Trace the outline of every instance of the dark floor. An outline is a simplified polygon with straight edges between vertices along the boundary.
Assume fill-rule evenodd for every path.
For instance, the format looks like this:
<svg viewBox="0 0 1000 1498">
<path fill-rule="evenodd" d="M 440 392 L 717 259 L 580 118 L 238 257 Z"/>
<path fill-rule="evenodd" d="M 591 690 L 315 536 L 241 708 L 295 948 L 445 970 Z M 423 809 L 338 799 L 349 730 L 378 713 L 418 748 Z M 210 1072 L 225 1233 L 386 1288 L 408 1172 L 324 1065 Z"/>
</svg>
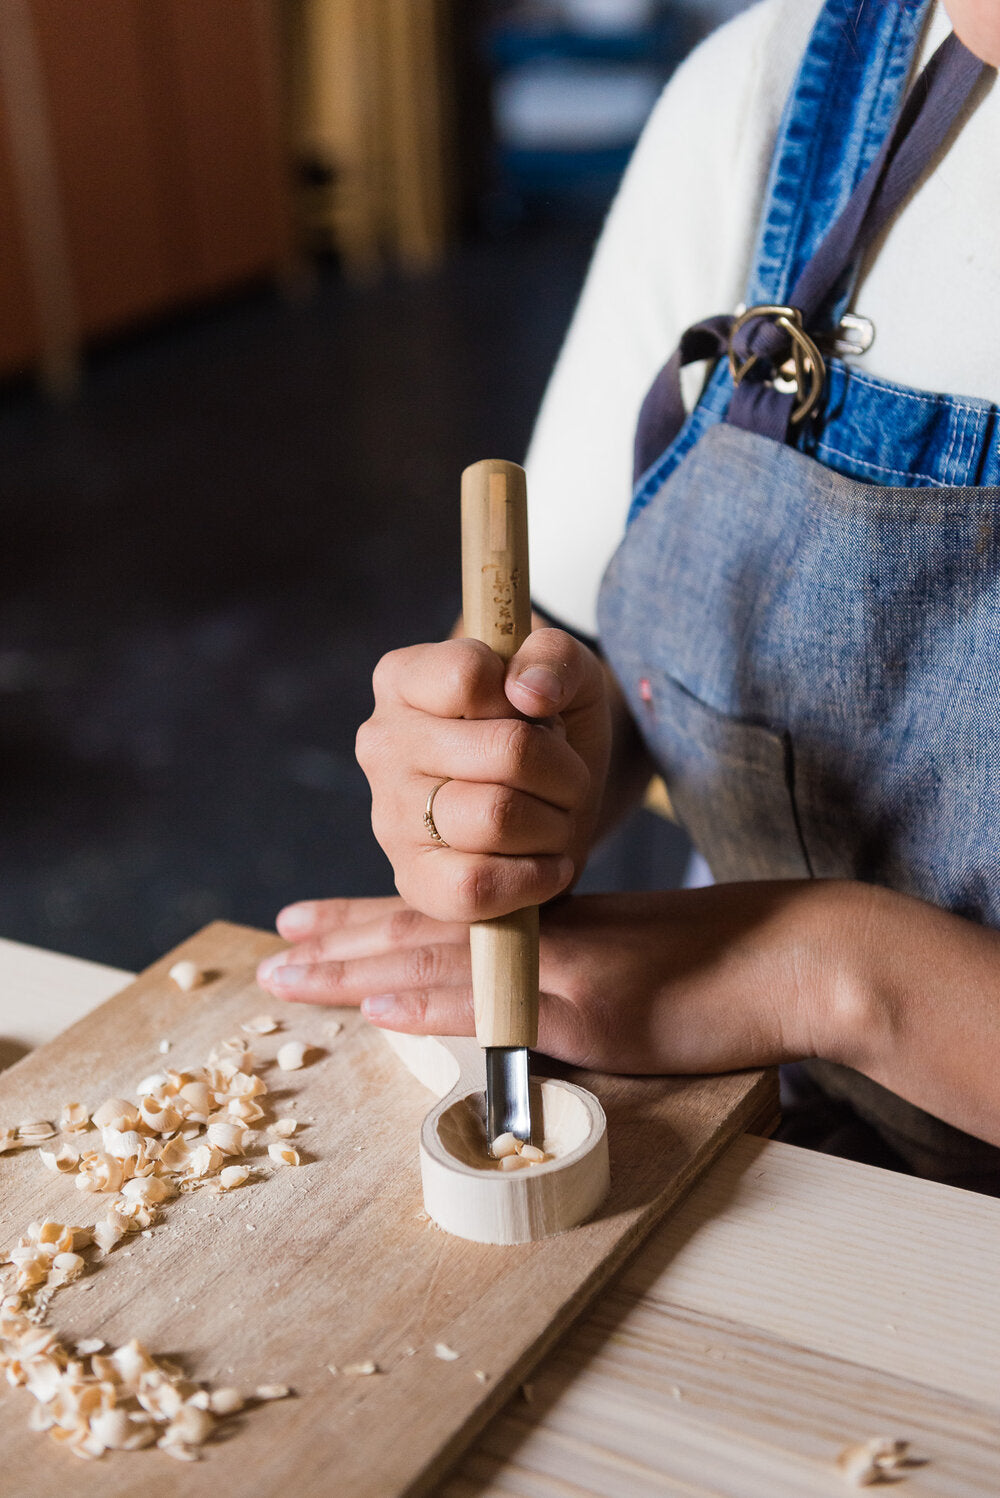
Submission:
<svg viewBox="0 0 1000 1498">
<path fill-rule="evenodd" d="M 385 649 L 447 632 L 459 602 L 458 475 L 482 455 L 520 457 L 586 263 L 591 235 L 569 227 L 471 247 L 435 277 L 356 290 L 325 273 L 311 299 L 296 306 L 264 290 L 203 317 L 149 332 L 92 360 L 79 402 L 60 411 L 17 389 L 0 398 L 0 935 L 129 967 L 141 966 L 215 916 L 268 926 L 282 903 L 301 896 L 392 892 L 391 872 L 370 833 L 367 785 L 353 759 L 354 729 L 370 708 L 370 669 Z M 685 852 L 679 834 L 641 813 L 630 831 L 594 858 L 589 887 L 676 883 Z"/>
</svg>

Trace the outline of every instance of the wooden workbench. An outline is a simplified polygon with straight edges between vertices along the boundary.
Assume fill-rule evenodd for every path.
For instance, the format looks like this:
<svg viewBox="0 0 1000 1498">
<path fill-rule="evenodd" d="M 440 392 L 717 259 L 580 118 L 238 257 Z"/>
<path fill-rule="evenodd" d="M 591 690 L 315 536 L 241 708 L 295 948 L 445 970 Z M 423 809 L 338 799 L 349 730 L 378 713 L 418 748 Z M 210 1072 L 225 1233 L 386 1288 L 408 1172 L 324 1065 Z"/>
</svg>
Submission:
<svg viewBox="0 0 1000 1498">
<path fill-rule="evenodd" d="M 906 1470 L 900 1497 L 985 1498 L 1000 1493 L 1000 1201 L 746 1136 L 728 1151 L 538 1371 L 528 1391 L 493 1422 L 442 1490 L 442 1498 L 651 1498 L 677 1494 L 692 1498 L 818 1498 L 850 1492 L 832 1463 L 841 1446 L 877 1433 L 909 1439 L 923 1464 Z M 0 940 L 0 1066 L 40 1044 L 129 981 L 130 974 Z"/>
</svg>

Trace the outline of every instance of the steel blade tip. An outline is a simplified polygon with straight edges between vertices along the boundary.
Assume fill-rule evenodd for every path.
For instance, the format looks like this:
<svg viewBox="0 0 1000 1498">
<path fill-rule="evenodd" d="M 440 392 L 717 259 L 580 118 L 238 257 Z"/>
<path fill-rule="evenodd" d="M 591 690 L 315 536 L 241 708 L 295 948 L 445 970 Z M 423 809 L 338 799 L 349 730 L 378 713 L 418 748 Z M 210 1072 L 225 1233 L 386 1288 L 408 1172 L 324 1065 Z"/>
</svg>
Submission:
<svg viewBox="0 0 1000 1498">
<path fill-rule="evenodd" d="M 524 1142 L 531 1142 L 531 1131 L 529 1052 L 525 1047 L 488 1047 L 485 1052 L 486 1060 L 486 1096 L 488 1141 L 491 1150 L 493 1140 L 505 1133 L 511 1133 Z"/>
</svg>

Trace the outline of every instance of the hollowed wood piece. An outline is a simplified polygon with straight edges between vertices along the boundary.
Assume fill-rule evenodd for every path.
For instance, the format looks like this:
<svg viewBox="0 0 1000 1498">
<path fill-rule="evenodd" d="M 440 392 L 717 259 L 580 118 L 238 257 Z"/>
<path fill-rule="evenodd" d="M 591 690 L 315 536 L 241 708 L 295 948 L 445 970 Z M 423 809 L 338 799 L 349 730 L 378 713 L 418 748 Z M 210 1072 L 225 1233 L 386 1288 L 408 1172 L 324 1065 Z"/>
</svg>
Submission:
<svg viewBox="0 0 1000 1498">
<path fill-rule="evenodd" d="M 441 1099 L 424 1119 L 419 1140 L 424 1207 L 436 1225 L 459 1237 L 482 1243 L 513 1244 L 535 1241 L 569 1229 L 590 1218 L 605 1197 L 610 1185 L 606 1118 L 595 1095 L 572 1083 L 551 1078 L 533 1081 L 532 1116 L 535 1121 L 535 1141 L 554 1159 L 516 1171 L 502 1171 L 489 1154 L 485 1123 L 485 1069 L 482 1049 L 474 1040 L 383 1033 L 409 1070 Z"/>
</svg>

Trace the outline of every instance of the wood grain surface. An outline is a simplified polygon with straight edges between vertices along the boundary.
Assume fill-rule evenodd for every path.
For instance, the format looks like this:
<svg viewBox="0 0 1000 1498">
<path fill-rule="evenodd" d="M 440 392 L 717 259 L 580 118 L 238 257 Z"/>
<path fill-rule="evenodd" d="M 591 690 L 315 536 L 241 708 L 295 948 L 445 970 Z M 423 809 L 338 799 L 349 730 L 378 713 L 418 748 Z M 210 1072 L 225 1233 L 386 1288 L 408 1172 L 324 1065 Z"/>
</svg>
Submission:
<svg viewBox="0 0 1000 1498">
<path fill-rule="evenodd" d="M 292 1480 L 299 1498 L 377 1498 L 427 1493 L 632 1248 L 734 1134 L 774 1116 L 774 1079 L 759 1073 L 687 1080 L 585 1077 L 609 1114 L 613 1191 L 594 1222 L 544 1242 L 502 1249 L 452 1239 L 422 1220 L 416 1138 L 430 1099 L 375 1031 L 344 1010 L 342 1034 L 329 1035 L 330 1010 L 280 1006 L 284 1029 L 254 1045 L 272 1090 L 268 1099 L 300 1117 L 303 1166 L 269 1171 L 265 1158 L 259 1183 L 224 1196 L 202 1191 L 169 1204 L 149 1239 L 134 1238 L 101 1262 L 56 1297 L 49 1320 L 67 1340 L 100 1335 L 113 1344 L 137 1335 L 154 1353 L 173 1357 L 195 1378 L 251 1390 L 260 1382 L 288 1382 L 297 1397 L 240 1415 L 196 1467 L 174 1463 L 157 1451 L 123 1454 L 85 1465 L 26 1428 L 31 1398 L 11 1389 L 0 1398 L 0 1433 L 8 1491 L 39 1498 L 65 1494 L 131 1498 L 137 1490 L 194 1498 L 237 1490 L 248 1498 L 287 1494 Z M 170 1040 L 169 1063 L 196 1065 L 243 1021 L 276 1007 L 251 979 L 256 961 L 280 945 L 268 935 L 219 922 L 190 940 L 101 1007 L 0 1077 L 0 1120 L 53 1117 L 67 1100 L 96 1106 L 108 1095 L 132 1092 L 139 1077 L 164 1065 L 160 1040 Z M 88 1224 L 99 1204 L 25 1152 L 1 1157 L 3 1243 L 40 1215 Z M 290 1036 L 314 1043 L 313 1059 L 302 1072 L 284 1074 L 265 1063 Z M 179 956 L 190 957 L 214 978 L 191 994 L 180 993 L 166 975 Z M 371 1358 L 382 1371 L 370 1377 L 332 1375 L 327 1369 Z M 435 1357 L 438 1341 L 459 1351 L 454 1362 Z"/>
<path fill-rule="evenodd" d="M 851 1490 L 836 1468 L 836 1455 L 847 1445 L 880 1434 L 911 1441 L 915 1462 L 900 1474 L 899 1498 L 993 1498 L 1000 1489 L 1000 1291 L 997 1284 L 1000 1201 L 766 1140 L 745 1137 L 733 1143 L 533 1375 L 531 1404 L 517 1398 L 488 1428 L 441 1490 L 441 1498 L 674 1498 L 836 1498 Z"/>
</svg>

